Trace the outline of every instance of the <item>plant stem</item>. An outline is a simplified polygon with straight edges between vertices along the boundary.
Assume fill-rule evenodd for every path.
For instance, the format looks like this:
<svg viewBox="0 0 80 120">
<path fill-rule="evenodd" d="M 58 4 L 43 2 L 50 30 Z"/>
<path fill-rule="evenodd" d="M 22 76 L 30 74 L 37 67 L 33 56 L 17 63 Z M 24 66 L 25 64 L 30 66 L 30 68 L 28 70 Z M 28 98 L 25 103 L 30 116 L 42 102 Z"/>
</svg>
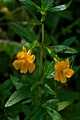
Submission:
<svg viewBox="0 0 80 120">
<path fill-rule="evenodd" d="M 42 73 L 43 63 L 43 57 L 44 53 L 43 55 L 44 47 L 44 21 L 43 23 L 44 19 L 44 16 L 42 16 L 42 21 L 41 19 L 42 23 L 42 42 L 40 48 L 40 72 L 39 70 L 40 74 Z M 41 97 L 41 87 L 39 86 L 38 85 L 39 97 Z M 42 81 L 42 80 L 41 79 L 41 81 Z"/>
<path fill-rule="evenodd" d="M 40 75 L 42 73 L 43 61 L 43 55 L 44 43 L 44 23 L 42 23 L 42 42 L 40 50 Z"/>
</svg>

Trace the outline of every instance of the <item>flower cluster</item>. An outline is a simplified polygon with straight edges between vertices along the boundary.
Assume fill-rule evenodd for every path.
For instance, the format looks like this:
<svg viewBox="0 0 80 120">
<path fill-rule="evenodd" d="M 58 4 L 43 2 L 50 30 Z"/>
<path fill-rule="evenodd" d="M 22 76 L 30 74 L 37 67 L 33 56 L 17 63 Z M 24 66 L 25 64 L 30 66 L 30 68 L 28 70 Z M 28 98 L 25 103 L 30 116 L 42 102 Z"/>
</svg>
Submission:
<svg viewBox="0 0 80 120">
<path fill-rule="evenodd" d="M 14 66 L 16 70 L 19 70 L 19 68 L 21 73 L 26 73 L 28 70 L 31 74 L 35 68 L 35 64 L 33 63 L 35 59 L 35 56 L 33 55 L 31 55 L 31 51 L 29 49 L 27 53 L 26 51 L 26 49 L 27 48 L 23 47 L 21 52 L 18 52 L 17 55 L 18 60 L 16 60 L 13 62 L 13 66 Z"/>
<path fill-rule="evenodd" d="M 13 66 L 14 66 L 16 70 L 19 70 L 19 68 L 21 73 L 26 73 L 28 70 L 31 74 L 35 68 L 35 64 L 33 63 L 35 59 L 35 56 L 33 55 L 31 55 L 31 51 L 29 49 L 27 52 L 25 46 L 24 48 L 23 46 L 22 51 L 18 52 L 17 55 L 18 60 L 16 60 L 13 62 Z M 70 67 L 69 60 L 69 59 L 64 60 L 66 61 L 61 61 L 55 60 L 55 63 L 54 68 L 56 72 L 54 76 L 54 79 L 61 82 L 62 83 L 66 83 L 67 79 L 65 78 L 70 78 L 74 73 L 74 71 L 73 70 L 68 67 Z"/>
<path fill-rule="evenodd" d="M 69 59 L 64 60 L 66 61 L 60 61 L 56 60 L 56 64 L 55 64 L 54 68 L 56 72 L 54 76 L 54 79 L 61 82 L 62 83 L 66 83 L 67 79 L 65 78 L 70 78 L 74 73 L 75 72 L 71 69 L 69 69 L 70 65 L 69 64 Z"/>
</svg>

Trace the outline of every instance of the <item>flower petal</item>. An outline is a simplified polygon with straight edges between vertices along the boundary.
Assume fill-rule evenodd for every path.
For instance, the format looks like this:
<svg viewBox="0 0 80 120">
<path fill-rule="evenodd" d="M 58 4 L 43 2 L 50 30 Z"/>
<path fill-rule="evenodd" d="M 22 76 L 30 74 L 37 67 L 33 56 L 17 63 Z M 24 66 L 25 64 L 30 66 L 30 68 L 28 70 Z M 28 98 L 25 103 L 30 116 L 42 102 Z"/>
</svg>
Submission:
<svg viewBox="0 0 80 120">
<path fill-rule="evenodd" d="M 59 72 L 60 70 L 61 72 L 60 63 L 58 60 L 54 66 L 54 69 Z"/>
<path fill-rule="evenodd" d="M 67 80 L 63 72 L 59 72 L 59 76 L 61 84 L 62 83 L 66 83 L 67 81 Z"/>
<path fill-rule="evenodd" d="M 64 70 L 65 69 L 69 69 L 69 59 L 64 60 L 66 61 L 60 61 L 60 63 L 57 59 L 55 66 L 54 67 L 55 70 L 59 72 L 60 71 Z"/>
<path fill-rule="evenodd" d="M 26 53 L 26 49 L 23 45 L 22 51 L 25 53 Z"/>
<path fill-rule="evenodd" d="M 23 59 L 25 55 L 23 51 L 17 53 L 17 58 L 19 59 Z"/>
<path fill-rule="evenodd" d="M 28 50 L 27 54 L 30 55 L 31 55 L 31 50 Z"/>
<path fill-rule="evenodd" d="M 32 73 L 35 68 L 35 64 L 34 63 L 30 63 L 29 66 L 29 72 Z"/>
<path fill-rule="evenodd" d="M 69 78 L 74 74 L 74 71 L 71 69 L 67 69 L 64 74 L 65 74 L 66 77 Z"/>
<path fill-rule="evenodd" d="M 27 72 L 29 67 L 29 63 L 27 61 L 25 64 L 24 62 L 22 66 L 21 67 L 20 72 L 22 73 L 26 73 Z"/>
<path fill-rule="evenodd" d="M 19 70 L 21 67 L 23 63 L 22 60 L 16 60 L 13 62 L 13 66 L 14 66 L 16 70 Z"/>
<path fill-rule="evenodd" d="M 64 69 L 69 69 L 69 65 L 70 67 L 69 63 L 69 59 L 67 58 L 64 63 Z"/>
<path fill-rule="evenodd" d="M 17 53 L 17 58 L 19 59 L 23 59 L 25 57 L 26 51 L 26 49 L 23 45 L 22 51 Z"/>
<path fill-rule="evenodd" d="M 35 61 L 35 56 L 33 55 L 29 56 L 28 54 L 26 58 L 29 63 L 33 63 L 34 59 Z"/>
<path fill-rule="evenodd" d="M 57 71 L 54 76 L 54 79 L 58 81 L 59 81 L 59 73 Z"/>
</svg>

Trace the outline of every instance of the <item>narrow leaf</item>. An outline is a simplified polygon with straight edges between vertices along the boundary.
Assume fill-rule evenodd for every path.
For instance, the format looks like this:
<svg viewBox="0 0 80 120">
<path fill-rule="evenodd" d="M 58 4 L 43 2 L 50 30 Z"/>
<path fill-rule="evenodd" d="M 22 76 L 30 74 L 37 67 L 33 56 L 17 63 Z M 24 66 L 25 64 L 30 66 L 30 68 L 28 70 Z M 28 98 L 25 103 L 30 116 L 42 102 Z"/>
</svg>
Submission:
<svg viewBox="0 0 80 120">
<path fill-rule="evenodd" d="M 44 114 L 44 112 L 45 111 L 41 110 L 39 111 L 33 116 L 31 120 L 43 120 Z"/>
<path fill-rule="evenodd" d="M 32 91 L 40 84 L 37 82 L 33 84 L 31 88 L 31 92 Z"/>
<path fill-rule="evenodd" d="M 51 120 L 62 120 L 61 115 L 56 111 L 55 110 L 51 111 L 47 110 L 47 112 Z"/>
<path fill-rule="evenodd" d="M 19 79 L 11 75 L 10 74 L 10 78 L 13 84 L 16 88 L 17 89 L 21 88 L 23 85 L 23 84 L 18 82 L 19 80 Z"/>
<path fill-rule="evenodd" d="M 49 65 L 47 69 L 45 70 L 45 74 L 46 78 L 53 78 L 53 77 L 55 73 L 54 68 L 53 70 L 54 65 L 54 61 L 52 61 Z"/>
<path fill-rule="evenodd" d="M 62 45 L 64 45 L 68 46 L 72 44 L 76 39 L 76 36 L 72 36 L 74 37 L 71 37 L 62 42 Z"/>
<path fill-rule="evenodd" d="M 72 0 L 69 0 L 71 1 L 66 4 L 57 6 L 50 9 L 48 10 L 51 12 L 56 12 L 61 11 L 67 9 L 70 5 Z"/>
<path fill-rule="evenodd" d="M 53 4 L 54 0 L 41 0 L 41 4 L 43 8 L 47 7 L 51 7 Z"/>
<path fill-rule="evenodd" d="M 26 40 L 26 41 L 31 43 L 32 42 L 35 40 L 36 40 L 36 38 L 33 33 L 26 28 L 22 26 L 15 23 L 8 22 L 9 26 L 19 35 Z"/>
<path fill-rule="evenodd" d="M 35 11 L 38 10 L 36 11 L 40 10 L 40 7 L 36 5 L 33 1 L 29 0 L 18 0 L 21 2 L 27 7 L 34 11 Z"/>
<path fill-rule="evenodd" d="M 51 99 L 49 100 L 45 103 L 44 104 L 48 106 L 57 104 L 59 101 L 59 99 Z"/>
<path fill-rule="evenodd" d="M 57 110 L 60 111 L 64 109 L 73 102 L 71 101 L 63 101 L 65 102 L 60 102 L 57 104 L 58 106 Z"/>
<path fill-rule="evenodd" d="M 55 45 L 57 46 L 53 46 L 49 47 L 52 52 L 57 52 L 55 53 L 59 52 L 64 53 L 76 54 L 78 52 L 76 50 L 67 46 L 61 45 Z"/>
<path fill-rule="evenodd" d="M 45 77 L 48 78 L 46 79 L 53 78 L 55 74 L 55 71 L 54 71 L 50 73 Z"/>
<path fill-rule="evenodd" d="M 16 91 L 11 95 L 9 99 L 6 103 L 5 107 L 7 107 L 11 106 L 24 99 L 28 97 L 29 97 L 30 93 L 29 89 L 28 91 L 27 88 L 28 87 L 24 86 L 22 87 Z"/>
<path fill-rule="evenodd" d="M 36 41 L 35 39 L 28 47 L 28 49 L 32 49 L 35 48 L 35 47 L 38 43 L 37 39 Z"/>
<path fill-rule="evenodd" d="M 45 83 L 46 92 L 52 95 L 53 95 L 57 94 L 46 84 Z"/>
<path fill-rule="evenodd" d="M 48 74 L 52 72 L 53 72 L 54 61 L 52 61 L 49 65 L 45 72 L 47 73 L 45 74 Z"/>
<path fill-rule="evenodd" d="M 60 114 L 55 110 L 53 110 L 54 116 L 55 119 L 53 120 L 62 120 L 62 118 Z"/>
</svg>

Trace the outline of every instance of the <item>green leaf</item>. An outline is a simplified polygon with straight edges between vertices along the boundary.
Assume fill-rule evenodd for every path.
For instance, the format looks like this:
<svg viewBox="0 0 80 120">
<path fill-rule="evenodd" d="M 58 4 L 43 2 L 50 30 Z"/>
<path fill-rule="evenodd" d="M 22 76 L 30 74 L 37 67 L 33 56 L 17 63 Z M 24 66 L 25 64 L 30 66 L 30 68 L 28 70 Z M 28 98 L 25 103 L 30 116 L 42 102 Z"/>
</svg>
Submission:
<svg viewBox="0 0 80 120">
<path fill-rule="evenodd" d="M 32 100 L 30 99 L 28 99 L 24 101 L 23 100 L 22 104 L 27 104 L 32 102 Z"/>
<path fill-rule="evenodd" d="M 21 88 L 23 85 L 23 84 L 18 82 L 19 80 L 19 79 L 11 75 L 10 74 L 10 78 L 13 84 L 16 88 L 17 89 Z"/>
<path fill-rule="evenodd" d="M 52 61 L 47 68 L 45 72 L 46 72 L 47 75 L 52 72 L 53 72 L 54 61 Z"/>
<path fill-rule="evenodd" d="M 36 47 L 35 46 L 39 44 L 37 40 L 33 41 L 28 47 L 28 49 L 32 49 Z"/>
<path fill-rule="evenodd" d="M 47 106 L 53 105 L 52 106 L 58 103 L 59 101 L 59 99 L 51 99 L 49 100 L 45 103 L 43 103 Z"/>
<path fill-rule="evenodd" d="M 8 120 L 13 120 L 13 118 L 8 117 Z"/>
<path fill-rule="evenodd" d="M 18 102 L 19 102 L 24 99 L 30 96 L 30 91 L 26 88 L 28 87 L 24 86 L 22 87 L 16 91 L 11 95 L 9 99 L 6 103 L 5 107 L 8 107 L 13 105 L 17 103 Z"/>
<path fill-rule="evenodd" d="M 50 94 L 52 95 L 56 95 L 56 94 L 46 83 L 45 86 L 45 91 Z"/>
<path fill-rule="evenodd" d="M 46 78 L 49 79 L 49 78 L 53 78 L 55 73 L 55 71 L 54 71 L 50 73 L 49 73 Z"/>
<path fill-rule="evenodd" d="M 46 78 L 53 78 L 53 77 L 55 73 L 54 68 L 53 70 L 54 65 L 54 61 L 52 61 L 49 65 L 44 74 L 45 74 Z"/>
<path fill-rule="evenodd" d="M 71 37 L 62 42 L 62 45 L 64 45 L 68 46 L 72 44 L 76 39 L 76 36 L 72 36 L 74 37 Z"/>
<path fill-rule="evenodd" d="M 42 110 L 38 111 L 31 119 L 32 120 L 43 120 L 44 115 L 44 111 Z"/>
<path fill-rule="evenodd" d="M 26 40 L 26 41 L 31 43 L 32 42 L 35 40 L 36 40 L 36 38 L 33 33 L 26 28 L 22 26 L 15 23 L 8 22 L 9 26 L 19 35 Z"/>
<path fill-rule="evenodd" d="M 65 53 L 76 54 L 78 52 L 76 50 L 67 46 L 61 45 L 55 45 L 57 46 L 52 46 L 48 48 L 53 52 L 59 53 L 57 52 Z"/>
<path fill-rule="evenodd" d="M 60 111 L 64 109 L 73 102 L 71 101 L 63 101 L 65 102 L 60 102 L 57 104 L 58 106 L 57 110 Z"/>
<path fill-rule="evenodd" d="M 48 10 L 51 12 L 56 12 L 61 11 L 67 9 L 70 5 L 72 1 L 73 0 L 69 0 L 71 1 L 66 4 L 57 6 L 50 9 Z"/>
<path fill-rule="evenodd" d="M 40 7 L 36 5 L 33 1 L 29 0 L 18 0 L 21 2 L 27 7 L 32 10 L 35 11 L 40 11 Z"/>
<path fill-rule="evenodd" d="M 19 120 L 19 116 L 15 117 L 17 118 L 13 118 L 7 117 L 8 120 Z"/>
<path fill-rule="evenodd" d="M 50 56 L 54 59 L 54 58 L 58 59 L 57 55 L 54 53 L 54 50 L 53 52 L 51 48 L 54 46 L 51 47 L 45 47 L 45 48 L 48 52 Z"/>
<path fill-rule="evenodd" d="M 7 90 L 5 89 L 9 90 L 13 87 L 12 82 L 11 83 L 10 79 L 9 79 L 5 81 L 4 82 L 2 85 L 2 89 L 4 89 Z M 0 87 L 1 87 L 1 86 L 0 85 Z"/>
<path fill-rule="evenodd" d="M 24 112 L 25 116 L 29 117 L 29 116 L 31 113 L 29 105 L 22 105 L 22 111 Z"/>
<path fill-rule="evenodd" d="M 42 8 L 49 7 L 51 7 L 53 4 L 54 0 L 41 0 L 41 4 Z"/>
<path fill-rule="evenodd" d="M 80 120 L 80 102 L 76 103 L 78 104 L 75 103 L 64 110 L 63 115 L 65 120 Z"/>
<path fill-rule="evenodd" d="M 50 118 L 50 120 L 62 120 L 62 118 L 60 114 L 56 111 L 55 110 L 51 111 L 47 110 L 47 112 Z"/>
<path fill-rule="evenodd" d="M 31 88 L 31 92 L 32 91 L 39 85 L 39 82 L 37 82 L 33 84 Z"/>
</svg>

